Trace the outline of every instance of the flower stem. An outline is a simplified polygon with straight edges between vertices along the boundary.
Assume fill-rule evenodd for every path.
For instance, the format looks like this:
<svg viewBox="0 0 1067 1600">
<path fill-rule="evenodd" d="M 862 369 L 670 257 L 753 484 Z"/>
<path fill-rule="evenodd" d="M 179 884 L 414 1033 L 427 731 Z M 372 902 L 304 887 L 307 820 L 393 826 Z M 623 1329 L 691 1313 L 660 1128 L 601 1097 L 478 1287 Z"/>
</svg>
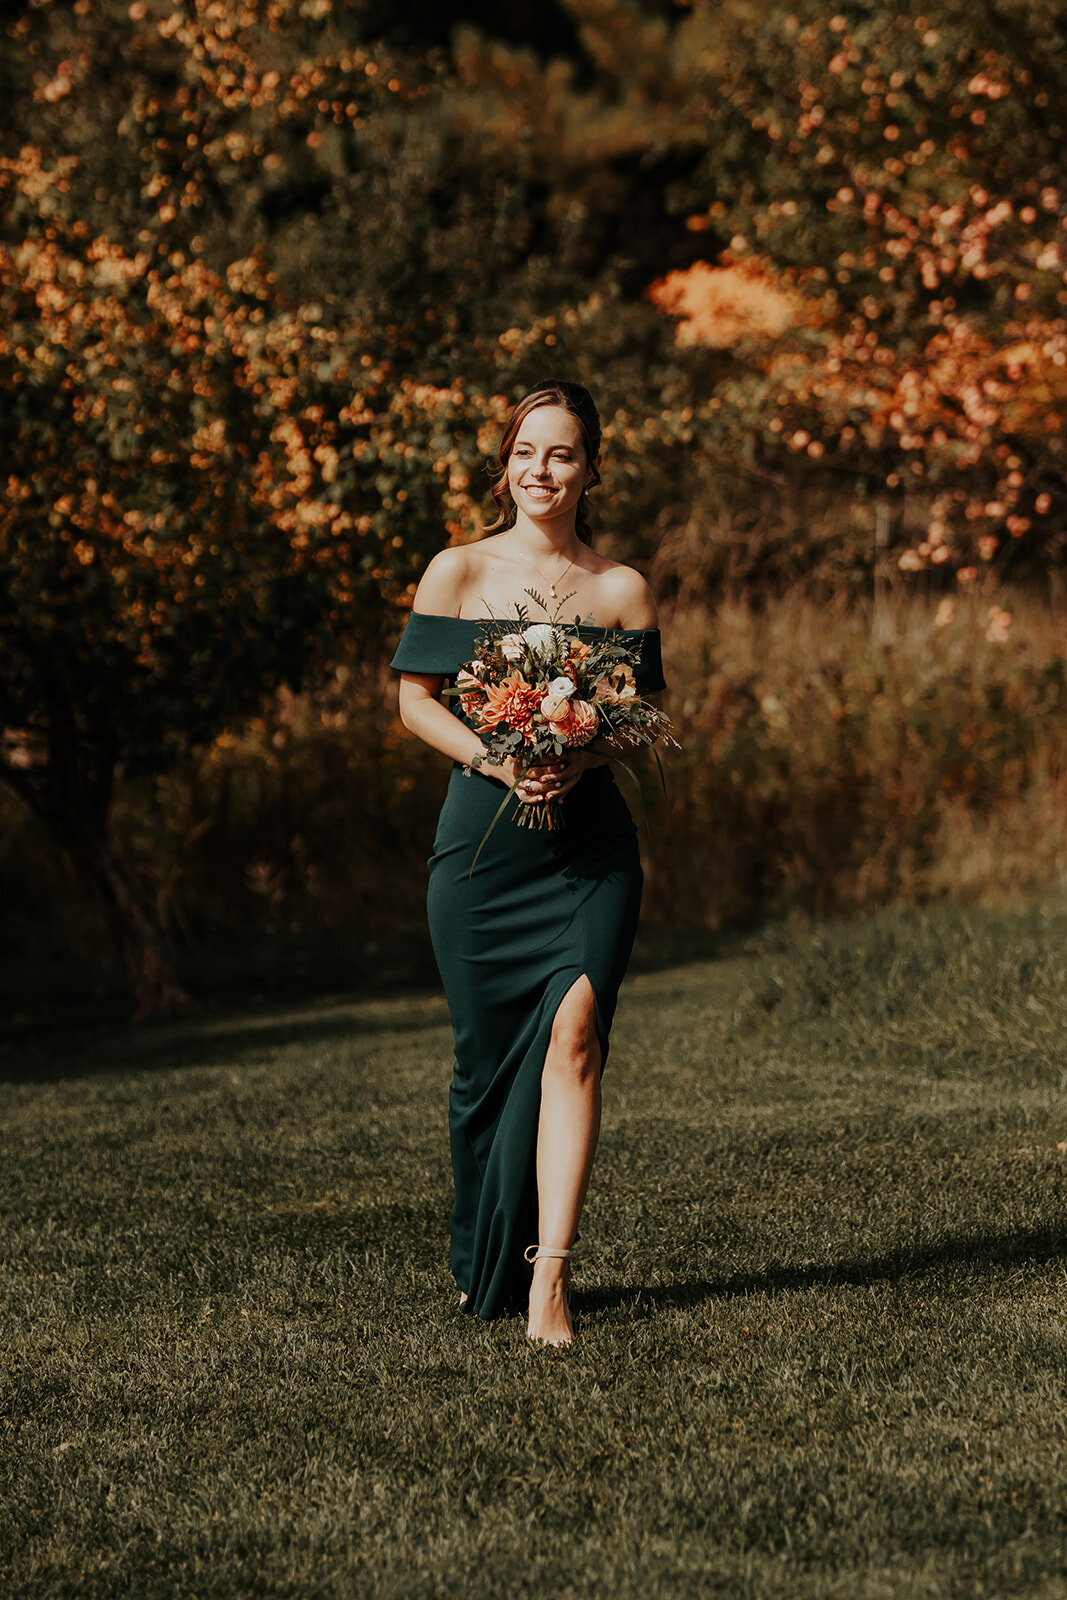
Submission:
<svg viewBox="0 0 1067 1600">
<path fill-rule="evenodd" d="M 556 831 L 564 825 L 562 806 L 556 801 L 540 801 L 533 803 L 519 803 L 514 814 L 514 820 L 517 826 L 542 831 Z"/>
</svg>

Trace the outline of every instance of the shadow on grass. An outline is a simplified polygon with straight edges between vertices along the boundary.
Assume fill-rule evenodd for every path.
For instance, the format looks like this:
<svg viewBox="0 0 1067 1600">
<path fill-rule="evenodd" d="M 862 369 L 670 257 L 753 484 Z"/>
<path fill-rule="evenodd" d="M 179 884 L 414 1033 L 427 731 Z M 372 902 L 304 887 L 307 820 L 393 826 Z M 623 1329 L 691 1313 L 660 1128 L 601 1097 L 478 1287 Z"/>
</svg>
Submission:
<svg viewBox="0 0 1067 1600">
<path fill-rule="evenodd" d="M 320 1014 L 270 1011 L 258 1017 L 244 1009 L 238 1016 L 204 1013 L 176 1021 L 149 1022 L 121 1027 L 66 1027 L 45 1039 L 30 1033 L 0 1041 L 0 1083 L 43 1083 L 113 1072 L 153 1071 L 216 1066 L 239 1067 L 245 1062 L 289 1047 L 350 1041 L 354 1053 L 363 1039 L 382 1034 L 413 1034 L 427 1028 L 447 1026 L 449 1018 L 443 998 L 432 994 L 412 995 L 408 1009 L 399 1004 L 386 1015 L 366 1015 L 366 1001 L 343 1000 L 324 1008 Z"/>
<path fill-rule="evenodd" d="M 115 1072 L 155 1071 L 218 1065 L 236 1066 L 267 1051 L 351 1039 L 354 1051 L 362 1038 L 387 1033 L 407 1034 L 448 1023 L 448 1014 L 428 940 L 422 937 L 396 941 L 384 947 L 340 943 L 309 977 L 307 970 L 288 965 L 291 942 L 257 946 L 239 969 L 231 952 L 209 984 L 204 951 L 184 974 L 198 1003 L 193 1013 L 178 1019 L 132 1019 L 117 979 L 99 1004 L 66 1002 L 49 1011 L 40 994 L 28 1001 L 24 1021 L 0 1021 L 0 1083 L 45 1083 Z M 638 941 L 632 965 L 633 972 L 658 972 L 682 962 L 713 961 L 731 947 L 720 935 L 650 935 Z M 321 952 L 310 940 L 301 958 L 310 963 Z M 388 1012 L 373 1015 L 370 1007 L 388 1003 Z"/>
<path fill-rule="evenodd" d="M 0 974 L 0 1082 L 44 1082 L 102 1072 L 211 1064 L 223 1037 L 237 1056 L 252 1050 L 388 1031 L 409 1032 L 433 1022 L 428 1006 L 441 1001 L 440 981 L 425 929 L 370 940 L 328 935 L 256 936 L 204 944 L 182 954 L 178 972 L 198 1008 L 182 1020 L 133 1019 L 129 995 L 113 962 L 20 963 L 12 956 Z M 699 960 L 713 961 L 732 948 L 725 935 L 653 932 L 639 936 L 632 963 L 633 972 L 654 972 Z M 358 1006 L 387 1000 L 396 1003 L 396 1014 L 388 1020 L 354 1016 Z M 404 1001 L 410 1001 L 411 1015 L 404 1017 Z"/>
<path fill-rule="evenodd" d="M 774 1295 L 826 1287 L 869 1285 L 910 1278 L 956 1266 L 1005 1267 L 1067 1260 L 1067 1227 L 1051 1226 L 1000 1235 L 984 1234 L 954 1236 L 925 1245 L 907 1245 L 860 1261 L 773 1267 L 760 1274 L 738 1274 L 722 1279 L 698 1279 L 648 1286 L 609 1284 L 599 1288 L 574 1291 L 575 1312 L 589 1313 L 627 1308 L 635 1312 L 692 1307 L 703 1303 L 755 1295 Z"/>
</svg>

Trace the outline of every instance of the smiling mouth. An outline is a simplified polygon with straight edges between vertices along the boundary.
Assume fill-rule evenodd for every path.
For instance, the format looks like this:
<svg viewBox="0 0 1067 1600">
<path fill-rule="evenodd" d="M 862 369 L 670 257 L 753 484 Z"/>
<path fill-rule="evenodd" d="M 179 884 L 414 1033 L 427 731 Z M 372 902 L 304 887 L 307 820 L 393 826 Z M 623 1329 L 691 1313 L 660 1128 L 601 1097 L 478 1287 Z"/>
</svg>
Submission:
<svg viewBox="0 0 1067 1600">
<path fill-rule="evenodd" d="M 552 495 L 555 491 L 552 487 L 533 484 L 522 485 L 526 493 L 537 497 L 547 497 Z"/>
</svg>

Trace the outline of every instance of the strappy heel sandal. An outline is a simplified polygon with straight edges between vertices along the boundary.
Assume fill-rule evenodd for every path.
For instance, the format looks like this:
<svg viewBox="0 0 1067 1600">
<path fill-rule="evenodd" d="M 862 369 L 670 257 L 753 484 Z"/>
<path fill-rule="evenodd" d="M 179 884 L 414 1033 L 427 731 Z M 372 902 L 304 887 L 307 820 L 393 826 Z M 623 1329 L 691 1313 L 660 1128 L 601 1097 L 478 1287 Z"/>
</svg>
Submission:
<svg viewBox="0 0 1067 1600">
<path fill-rule="evenodd" d="M 537 1259 L 546 1258 L 569 1259 L 572 1254 L 571 1249 L 556 1248 L 539 1245 L 530 1245 L 524 1252 L 524 1259 L 529 1263 L 534 1263 Z"/>
<path fill-rule="evenodd" d="M 571 1249 L 567 1249 L 540 1245 L 530 1245 L 524 1252 L 524 1258 L 528 1263 L 533 1264 L 539 1259 L 549 1259 L 570 1260 L 572 1253 Z M 573 1339 L 557 1340 L 549 1340 L 533 1336 L 528 1333 L 527 1337 L 533 1342 L 557 1346 L 571 1343 Z M 566 1293 L 564 1293 L 564 1303 L 567 1309 L 568 1319 L 570 1314 Z"/>
</svg>

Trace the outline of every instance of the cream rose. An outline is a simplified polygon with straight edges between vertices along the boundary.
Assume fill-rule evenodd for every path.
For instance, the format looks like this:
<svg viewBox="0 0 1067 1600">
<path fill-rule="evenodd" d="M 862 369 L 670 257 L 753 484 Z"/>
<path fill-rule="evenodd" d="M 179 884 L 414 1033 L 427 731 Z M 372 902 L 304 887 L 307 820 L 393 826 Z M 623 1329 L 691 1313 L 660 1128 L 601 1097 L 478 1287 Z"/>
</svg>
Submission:
<svg viewBox="0 0 1067 1600">
<path fill-rule="evenodd" d="M 576 685 L 570 677 L 562 676 L 551 681 L 548 686 L 548 695 L 565 699 L 570 698 L 576 691 Z"/>
<path fill-rule="evenodd" d="M 534 655 L 544 658 L 551 654 L 555 646 L 555 631 L 550 624 L 534 624 L 524 629 L 522 637 L 526 645 Z"/>
</svg>

